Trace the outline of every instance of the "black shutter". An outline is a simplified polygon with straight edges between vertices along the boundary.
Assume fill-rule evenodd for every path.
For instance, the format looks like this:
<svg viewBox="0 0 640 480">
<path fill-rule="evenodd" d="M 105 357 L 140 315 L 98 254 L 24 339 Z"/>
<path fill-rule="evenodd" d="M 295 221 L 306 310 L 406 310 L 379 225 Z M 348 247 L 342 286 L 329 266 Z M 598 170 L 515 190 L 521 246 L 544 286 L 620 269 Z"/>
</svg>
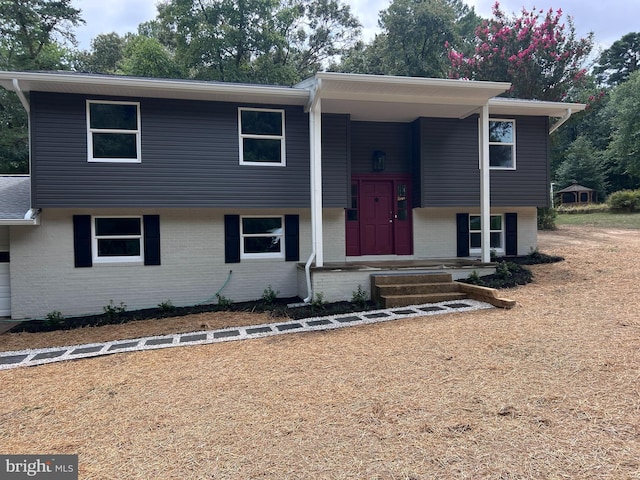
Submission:
<svg viewBox="0 0 640 480">
<path fill-rule="evenodd" d="M 299 261 L 299 215 L 285 215 L 285 261 Z"/>
<path fill-rule="evenodd" d="M 239 215 L 224 215 L 225 233 L 225 263 L 240 263 L 240 219 Z"/>
<path fill-rule="evenodd" d="M 159 215 L 143 215 L 144 235 L 144 265 L 161 265 L 160 256 L 160 236 Z"/>
<path fill-rule="evenodd" d="M 92 245 L 91 230 L 91 215 L 73 215 L 74 241 L 74 263 L 76 268 L 87 267 L 92 267 L 92 253 L 91 249 Z"/>
<path fill-rule="evenodd" d="M 505 255 L 510 256 L 516 256 L 518 253 L 517 224 L 517 213 L 505 213 Z"/>
<path fill-rule="evenodd" d="M 469 215 L 465 213 L 456 213 L 457 233 L 457 257 L 469 257 Z"/>
</svg>

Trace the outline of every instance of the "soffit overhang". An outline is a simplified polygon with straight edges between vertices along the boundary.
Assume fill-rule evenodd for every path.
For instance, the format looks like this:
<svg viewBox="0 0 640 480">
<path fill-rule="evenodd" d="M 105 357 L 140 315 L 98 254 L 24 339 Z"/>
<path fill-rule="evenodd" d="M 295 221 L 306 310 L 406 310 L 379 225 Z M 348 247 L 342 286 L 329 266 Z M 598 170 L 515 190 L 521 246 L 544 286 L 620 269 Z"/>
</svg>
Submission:
<svg viewBox="0 0 640 480">
<path fill-rule="evenodd" d="M 84 74 L 71 72 L 0 72 L 0 85 L 9 90 L 14 90 L 13 80 L 17 79 L 20 89 L 26 93 L 34 91 L 122 97 L 157 98 L 250 103 L 289 105 L 305 105 L 308 99 L 308 92 L 290 87 L 254 85 L 186 80 L 176 80 L 105 75 Z"/>
<path fill-rule="evenodd" d="M 501 115 L 504 116 L 519 116 L 517 115 L 530 116 L 562 117 L 569 113 L 576 113 L 585 109 L 587 105 L 576 103 L 554 102 L 545 101 L 514 99 L 510 98 L 492 98 L 489 102 L 490 113 L 495 116 Z"/>
<path fill-rule="evenodd" d="M 358 121 L 391 122 L 409 122 L 421 117 L 463 118 L 475 113 L 492 98 L 507 91 L 511 85 L 505 82 L 494 82 L 373 75 L 347 74 L 325 72 L 318 75 L 297 85 L 297 88 L 318 89 L 316 95 L 320 96 L 323 113 L 349 114 L 352 120 Z"/>
</svg>

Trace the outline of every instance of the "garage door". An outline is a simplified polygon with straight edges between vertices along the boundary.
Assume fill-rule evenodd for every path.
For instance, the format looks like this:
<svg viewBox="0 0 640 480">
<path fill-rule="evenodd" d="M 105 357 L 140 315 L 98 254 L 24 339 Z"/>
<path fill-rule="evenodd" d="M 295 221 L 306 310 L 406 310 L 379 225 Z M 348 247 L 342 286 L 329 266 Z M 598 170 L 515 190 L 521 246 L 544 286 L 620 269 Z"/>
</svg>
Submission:
<svg viewBox="0 0 640 480">
<path fill-rule="evenodd" d="M 8 261 L 7 262 L 2 261 L 5 252 L 0 252 L 0 317 L 11 315 L 11 307 L 10 303 L 11 299 L 10 292 L 9 265 Z M 7 261 L 8 259 L 8 253 L 6 251 Z"/>
</svg>

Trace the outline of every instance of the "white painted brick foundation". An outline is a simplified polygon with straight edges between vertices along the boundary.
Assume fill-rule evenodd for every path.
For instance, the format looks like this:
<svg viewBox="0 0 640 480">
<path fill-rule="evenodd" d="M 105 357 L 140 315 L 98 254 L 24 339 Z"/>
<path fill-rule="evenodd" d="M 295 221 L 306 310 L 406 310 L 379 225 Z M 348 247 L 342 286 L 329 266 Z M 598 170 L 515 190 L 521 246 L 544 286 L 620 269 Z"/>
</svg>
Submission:
<svg viewBox="0 0 640 480">
<path fill-rule="evenodd" d="M 216 292 L 233 301 L 258 300 L 269 286 L 282 297 L 308 296 L 304 270 L 298 268 L 298 262 L 286 262 L 282 260 L 244 260 L 240 263 L 224 264 L 224 214 L 257 214 L 256 210 L 203 209 L 44 209 L 39 226 L 12 226 L 10 232 L 11 264 L 11 305 L 13 319 L 42 318 L 56 309 L 66 316 L 99 313 L 112 301 L 117 305 L 124 303 L 128 310 L 156 307 L 159 303 L 169 300 L 176 306 L 215 302 Z M 90 268 L 74 268 L 72 218 L 74 214 L 125 215 L 159 214 L 161 233 L 161 266 L 126 265 L 95 265 Z M 455 258 L 455 214 L 465 209 L 453 208 L 427 208 L 413 210 L 414 236 L 414 255 L 407 258 Z M 314 273 L 313 288 L 315 292 L 322 292 L 326 301 L 349 300 L 359 284 L 368 293 L 370 272 L 342 272 L 339 276 L 323 271 Z M 325 262 L 342 262 L 346 260 L 344 244 L 344 209 L 325 209 L 324 214 Z M 518 212 L 519 254 L 526 254 L 537 245 L 536 208 L 494 209 L 495 213 Z M 305 264 L 311 252 L 310 210 L 280 209 L 258 210 L 261 215 L 300 214 L 300 263 Z M 0 230 L 0 243 L 7 243 L 7 229 Z M 466 277 L 470 271 L 456 274 Z"/>
</svg>

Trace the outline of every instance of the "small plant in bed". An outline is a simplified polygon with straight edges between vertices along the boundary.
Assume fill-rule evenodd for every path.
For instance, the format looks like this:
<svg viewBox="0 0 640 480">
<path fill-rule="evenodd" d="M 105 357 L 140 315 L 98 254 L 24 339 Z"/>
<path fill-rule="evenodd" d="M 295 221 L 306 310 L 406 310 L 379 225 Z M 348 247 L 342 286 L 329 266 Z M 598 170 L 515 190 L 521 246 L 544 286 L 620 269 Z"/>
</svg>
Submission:
<svg viewBox="0 0 640 480">
<path fill-rule="evenodd" d="M 239 302 L 234 302 L 221 295 L 217 303 L 210 303 L 186 306 L 175 306 L 169 301 L 162 302 L 155 308 L 151 308 L 135 310 L 127 310 L 125 305 L 116 305 L 112 302 L 103 309 L 103 313 L 99 314 L 73 317 L 64 316 L 58 311 L 51 312 L 46 318 L 22 322 L 14 327 L 10 332 L 41 332 L 57 330 L 69 330 L 86 327 L 125 323 L 140 320 L 158 319 L 183 316 L 194 314 L 223 311 L 230 312 L 266 312 L 273 318 L 288 318 L 295 320 L 323 315 L 334 315 L 372 309 L 376 305 L 370 301 L 358 304 L 347 301 L 326 303 L 321 296 L 314 298 L 313 303 L 305 305 L 300 297 L 270 298 L 270 302 L 266 302 L 264 298 L 255 301 Z"/>
<path fill-rule="evenodd" d="M 528 255 L 509 257 L 496 257 L 491 260 L 497 262 L 496 273 L 484 276 L 479 276 L 476 271 L 472 272 L 467 279 L 458 280 L 461 282 L 498 289 L 511 288 L 529 283 L 533 280 L 533 275 L 530 269 L 527 268 L 523 265 L 532 265 L 554 263 L 564 261 L 563 257 L 550 255 L 542 253 L 536 249 L 531 251 Z"/>
</svg>

